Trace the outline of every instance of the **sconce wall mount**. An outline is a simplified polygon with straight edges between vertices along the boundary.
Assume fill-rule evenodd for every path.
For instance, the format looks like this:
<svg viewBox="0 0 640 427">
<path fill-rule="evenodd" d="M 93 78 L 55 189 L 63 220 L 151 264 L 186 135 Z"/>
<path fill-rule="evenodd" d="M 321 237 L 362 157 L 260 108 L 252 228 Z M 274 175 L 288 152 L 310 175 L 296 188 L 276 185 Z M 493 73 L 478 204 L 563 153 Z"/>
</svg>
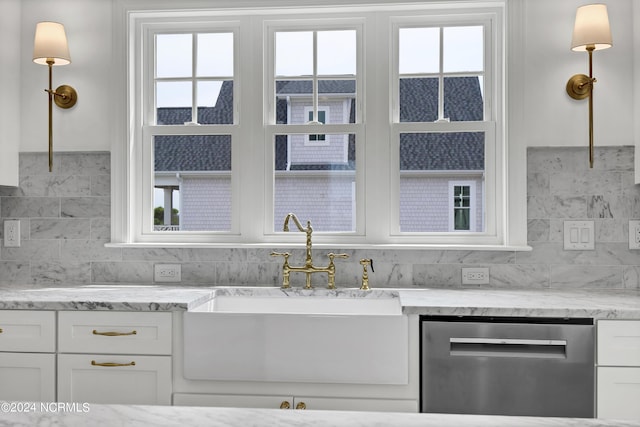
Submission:
<svg viewBox="0 0 640 427">
<path fill-rule="evenodd" d="M 55 22 L 41 22 L 37 24 L 34 41 L 33 58 L 34 63 L 48 66 L 48 71 L 49 87 L 43 91 L 48 93 L 48 107 L 49 155 L 49 171 L 52 172 L 53 160 L 53 129 L 52 125 L 53 119 L 52 107 L 54 103 L 59 107 L 64 109 L 68 109 L 76 105 L 78 97 L 76 90 L 72 87 L 68 85 L 62 85 L 53 90 L 52 77 L 52 71 L 54 66 L 68 65 L 71 62 L 65 30 L 62 24 Z"/>
<path fill-rule="evenodd" d="M 602 4 L 583 5 L 577 9 L 571 47 L 572 51 L 584 51 L 588 52 L 589 74 L 574 74 L 566 84 L 566 91 L 571 98 L 578 100 L 588 98 L 589 108 L 589 166 L 593 168 L 594 156 L 593 127 L 593 94 L 594 84 L 597 80 L 593 76 L 593 62 L 592 57 L 594 51 L 608 48 L 612 46 L 612 40 L 606 5 Z"/>
</svg>

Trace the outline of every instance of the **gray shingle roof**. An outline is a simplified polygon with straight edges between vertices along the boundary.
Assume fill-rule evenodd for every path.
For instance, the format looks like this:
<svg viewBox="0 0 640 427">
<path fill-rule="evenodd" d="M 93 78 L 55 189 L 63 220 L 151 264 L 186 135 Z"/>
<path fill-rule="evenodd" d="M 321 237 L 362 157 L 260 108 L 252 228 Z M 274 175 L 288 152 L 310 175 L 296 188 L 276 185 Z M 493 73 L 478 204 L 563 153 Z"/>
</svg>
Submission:
<svg viewBox="0 0 640 427">
<path fill-rule="evenodd" d="M 460 133 L 420 134 L 414 133 L 401 135 L 400 170 L 484 170 L 484 136 L 481 132 L 469 133 Z M 231 161 L 230 136 L 164 136 L 155 138 L 155 171 L 209 171 L 230 170 Z M 404 122 L 435 121 L 437 117 L 438 80 L 431 78 L 402 78 L 400 82 L 400 120 Z M 444 79 L 445 115 L 452 121 L 483 121 L 483 101 L 478 77 L 457 77 Z M 233 124 L 233 82 L 223 82 L 215 107 L 202 107 L 198 109 L 199 123 Z M 181 124 L 191 121 L 191 108 L 158 108 L 158 124 Z M 350 94 L 355 93 L 355 80 L 320 80 L 319 93 Z M 350 135 L 348 151 L 348 165 L 312 164 L 298 165 L 291 169 L 311 170 L 354 169 L 355 160 L 355 139 Z M 278 81 L 275 88 L 279 95 L 311 93 L 311 81 Z M 287 162 L 286 136 L 276 136 L 276 170 L 284 170 Z M 287 102 L 281 98 L 276 103 L 276 123 L 287 123 Z M 355 107 L 351 102 L 350 123 L 355 123 Z"/>
</svg>

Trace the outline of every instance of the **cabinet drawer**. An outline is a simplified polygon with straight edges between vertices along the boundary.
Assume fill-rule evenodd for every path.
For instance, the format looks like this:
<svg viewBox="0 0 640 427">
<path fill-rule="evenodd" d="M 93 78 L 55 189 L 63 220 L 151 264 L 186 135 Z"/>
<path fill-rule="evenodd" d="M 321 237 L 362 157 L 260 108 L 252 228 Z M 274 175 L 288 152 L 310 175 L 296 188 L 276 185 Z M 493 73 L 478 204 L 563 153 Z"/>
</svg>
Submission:
<svg viewBox="0 0 640 427">
<path fill-rule="evenodd" d="M 171 405 L 172 384 L 171 369 L 172 365 L 171 356 L 109 355 L 87 354 L 60 354 L 58 358 L 58 401 L 65 402 L 82 402 L 106 404 Z"/>
<path fill-rule="evenodd" d="M 615 366 L 640 366 L 640 321 L 612 320 L 602 320 L 597 322 L 597 361 L 598 365 Z"/>
<path fill-rule="evenodd" d="M 597 392 L 597 414 L 598 418 L 640 420 L 640 389 L 640 368 L 616 367 L 599 367 L 597 370 L 598 387 Z"/>
<path fill-rule="evenodd" d="M 5 352 L 55 352 L 55 312 L 51 311 L 36 311 L 4 310 L 0 312 L 0 351 Z"/>
<path fill-rule="evenodd" d="M 171 354 L 172 329 L 171 312 L 163 312 L 144 313 L 136 312 L 92 312 L 64 311 L 59 313 L 59 353 L 66 353 L 137 354 Z"/>
</svg>

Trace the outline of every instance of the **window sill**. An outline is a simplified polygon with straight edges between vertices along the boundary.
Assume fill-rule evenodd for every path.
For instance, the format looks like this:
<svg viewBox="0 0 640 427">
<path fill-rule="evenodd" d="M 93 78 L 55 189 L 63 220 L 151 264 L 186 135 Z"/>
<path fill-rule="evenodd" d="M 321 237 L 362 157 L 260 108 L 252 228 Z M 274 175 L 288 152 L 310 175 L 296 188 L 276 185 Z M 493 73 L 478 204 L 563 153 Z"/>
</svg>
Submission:
<svg viewBox="0 0 640 427">
<path fill-rule="evenodd" d="M 469 251 L 496 251 L 519 252 L 527 252 L 533 249 L 527 245 L 475 245 L 417 244 L 340 244 L 314 243 L 312 248 L 319 249 L 357 249 L 380 250 L 446 250 Z M 261 248 L 266 249 L 289 248 L 305 248 L 305 243 L 277 242 L 263 243 L 157 243 L 106 243 L 104 247 L 113 248 L 177 248 L 200 249 L 252 249 Z"/>
</svg>

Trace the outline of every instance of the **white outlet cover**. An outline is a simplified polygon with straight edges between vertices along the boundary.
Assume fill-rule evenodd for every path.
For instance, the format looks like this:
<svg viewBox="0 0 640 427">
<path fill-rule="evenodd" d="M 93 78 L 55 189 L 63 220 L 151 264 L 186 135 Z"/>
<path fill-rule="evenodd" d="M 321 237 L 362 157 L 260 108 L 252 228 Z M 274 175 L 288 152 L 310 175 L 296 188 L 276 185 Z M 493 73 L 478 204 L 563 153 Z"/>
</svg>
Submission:
<svg viewBox="0 0 640 427">
<path fill-rule="evenodd" d="M 15 220 L 6 219 L 4 222 L 4 247 L 20 247 L 20 241 L 21 237 L 20 232 L 20 220 Z"/>
<path fill-rule="evenodd" d="M 628 235 L 629 239 L 629 249 L 640 249 L 640 220 L 629 220 L 629 231 Z"/>
<path fill-rule="evenodd" d="M 181 282 L 181 264 L 154 264 L 154 282 Z"/>
</svg>

